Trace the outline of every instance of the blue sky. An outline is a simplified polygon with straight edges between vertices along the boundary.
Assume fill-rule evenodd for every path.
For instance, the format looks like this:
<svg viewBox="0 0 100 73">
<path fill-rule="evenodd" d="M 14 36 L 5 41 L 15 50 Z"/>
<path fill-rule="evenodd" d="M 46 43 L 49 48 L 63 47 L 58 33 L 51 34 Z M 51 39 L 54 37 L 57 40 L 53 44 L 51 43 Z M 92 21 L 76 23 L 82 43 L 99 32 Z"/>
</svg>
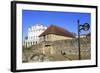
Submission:
<svg viewBox="0 0 100 73">
<path fill-rule="evenodd" d="M 79 19 L 80 20 L 80 24 L 89 23 L 91 26 L 91 14 L 89 13 L 84 13 L 80 12 L 82 13 L 76 12 L 62 12 L 48 11 L 44 11 L 30 10 L 23 10 L 22 13 L 22 25 L 23 39 L 26 37 L 28 32 L 27 32 L 29 27 L 30 27 L 36 24 L 43 24 L 48 27 L 49 26 L 52 24 L 53 24 L 66 29 L 70 31 L 71 32 L 73 32 L 77 34 L 77 20 Z M 87 33 L 83 31 L 81 33 L 83 34 Z M 90 31 L 91 30 L 87 31 L 90 32 Z"/>
</svg>

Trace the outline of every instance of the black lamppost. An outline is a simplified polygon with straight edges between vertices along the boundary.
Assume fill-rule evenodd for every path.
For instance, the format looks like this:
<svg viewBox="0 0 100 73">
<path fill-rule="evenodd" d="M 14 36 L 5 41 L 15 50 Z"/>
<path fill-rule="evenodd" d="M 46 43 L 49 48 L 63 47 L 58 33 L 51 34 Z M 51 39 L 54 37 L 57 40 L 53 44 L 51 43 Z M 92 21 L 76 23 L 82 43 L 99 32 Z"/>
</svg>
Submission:
<svg viewBox="0 0 100 73">
<path fill-rule="evenodd" d="M 80 45 L 80 31 L 82 30 L 86 31 L 89 30 L 90 26 L 88 23 L 83 23 L 85 24 L 81 25 L 79 20 L 77 21 L 78 23 L 78 49 L 79 53 L 78 51 L 79 55 L 79 60 L 81 60 L 81 56 Z"/>
</svg>

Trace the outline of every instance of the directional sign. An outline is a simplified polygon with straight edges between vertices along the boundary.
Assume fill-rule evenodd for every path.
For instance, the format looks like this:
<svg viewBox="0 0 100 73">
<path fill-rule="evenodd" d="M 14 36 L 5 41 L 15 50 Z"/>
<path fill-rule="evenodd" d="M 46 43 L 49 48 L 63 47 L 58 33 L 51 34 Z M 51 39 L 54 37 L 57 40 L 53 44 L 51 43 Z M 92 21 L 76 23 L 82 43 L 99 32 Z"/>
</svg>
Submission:
<svg viewBox="0 0 100 73">
<path fill-rule="evenodd" d="M 84 32 L 85 31 L 89 30 L 90 26 L 88 23 L 85 23 L 83 27 Z"/>
<path fill-rule="evenodd" d="M 84 23 L 82 26 L 81 24 L 79 28 L 81 29 L 79 30 L 84 30 L 85 31 L 89 30 L 90 26 L 88 23 Z"/>
</svg>

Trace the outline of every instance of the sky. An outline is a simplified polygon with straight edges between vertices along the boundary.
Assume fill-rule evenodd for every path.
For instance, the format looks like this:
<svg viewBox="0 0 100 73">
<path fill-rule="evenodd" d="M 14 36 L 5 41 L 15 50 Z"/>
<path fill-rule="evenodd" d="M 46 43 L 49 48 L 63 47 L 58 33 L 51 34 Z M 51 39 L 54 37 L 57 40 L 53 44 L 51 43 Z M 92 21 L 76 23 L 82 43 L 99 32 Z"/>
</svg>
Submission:
<svg viewBox="0 0 100 73">
<path fill-rule="evenodd" d="M 77 28 L 78 24 L 77 21 L 79 18 L 80 24 L 84 25 L 82 24 L 87 23 L 89 23 L 91 27 L 91 14 L 89 13 L 84 13 L 80 12 L 82 13 L 76 12 L 63 12 L 49 11 L 45 11 L 31 10 L 22 10 L 22 25 L 23 39 L 29 34 L 27 34 L 28 32 L 28 28 L 34 25 L 38 24 L 42 24 L 48 27 L 52 24 L 63 28 L 68 30 L 69 31 L 77 34 L 78 32 L 77 33 Z M 91 31 L 91 29 L 89 29 L 88 32 L 84 31 L 81 31 L 81 34 L 85 34 Z"/>
</svg>

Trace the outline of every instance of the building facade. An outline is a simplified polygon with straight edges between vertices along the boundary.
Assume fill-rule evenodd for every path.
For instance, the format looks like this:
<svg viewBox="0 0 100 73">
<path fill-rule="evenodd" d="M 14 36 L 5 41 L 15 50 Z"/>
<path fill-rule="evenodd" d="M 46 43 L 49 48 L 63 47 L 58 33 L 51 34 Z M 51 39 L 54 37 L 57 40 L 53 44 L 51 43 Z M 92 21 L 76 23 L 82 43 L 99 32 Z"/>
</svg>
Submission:
<svg viewBox="0 0 100 73">
<path fill-rule="evenodd" d="M 28 27 L 28 35 L 27 39 L 25 39 L 23 44 L 25 47 L 29 47 L 35 44 L 38 44 L 39 42 L 39 35 L 44 32 L 47 28 L 47 27 L 42 24 L 37 24 L 33 26 L 32 25 L 29 29 Z"/>
</svg>

